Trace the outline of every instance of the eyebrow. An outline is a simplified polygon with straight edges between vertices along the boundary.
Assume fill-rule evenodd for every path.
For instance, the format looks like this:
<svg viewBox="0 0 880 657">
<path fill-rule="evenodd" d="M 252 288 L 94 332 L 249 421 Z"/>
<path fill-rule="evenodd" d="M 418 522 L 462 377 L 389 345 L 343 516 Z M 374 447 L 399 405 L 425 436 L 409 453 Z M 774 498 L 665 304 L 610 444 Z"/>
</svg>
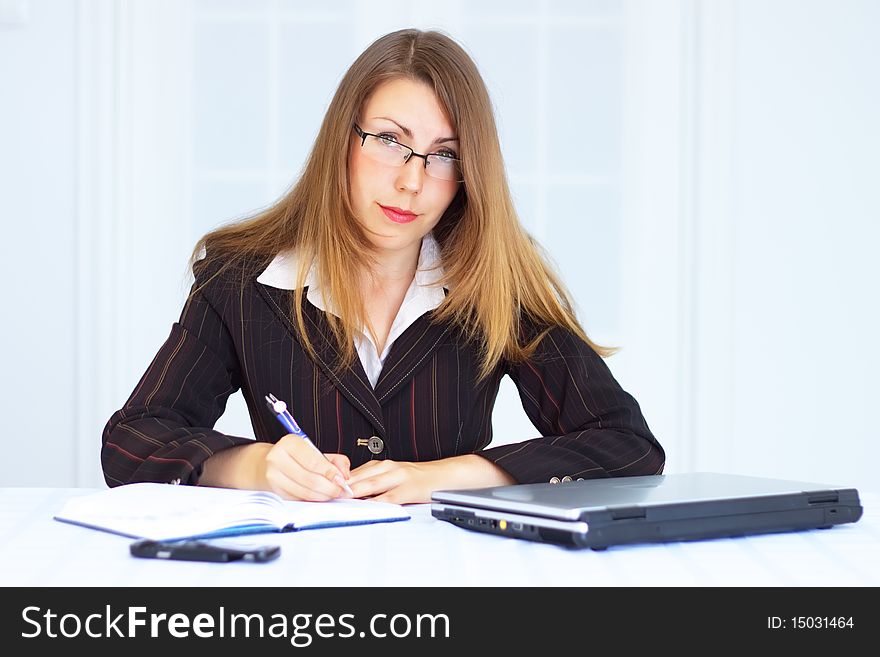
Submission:
<svg viewBox="0 0 880 657">
<path fill-rule="evenodd" d="M 389 121 L 397 125 L 406 136 L 413 139 L 413 134 L 410 129 L 402 125 L 390 117 L 379 116 L 371 118 Z M 455 141 L 459 140 L 455 137 L 445 137 L 436 139 L 433 143 L 438 144 Z"/>
</svg>

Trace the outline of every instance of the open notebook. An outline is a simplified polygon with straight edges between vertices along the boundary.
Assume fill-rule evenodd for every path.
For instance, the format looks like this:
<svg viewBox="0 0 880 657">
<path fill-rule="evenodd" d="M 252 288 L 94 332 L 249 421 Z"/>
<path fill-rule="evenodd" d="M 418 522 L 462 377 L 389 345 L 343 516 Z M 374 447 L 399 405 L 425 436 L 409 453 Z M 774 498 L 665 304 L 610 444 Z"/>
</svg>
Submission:
<svg viewBox="0 0 880 657">
<path fill-rule="evenodd" d="M 284 532 L 329 527 L 409 520 L 410 516 L 401 505 L 354 499 L 314 502 L 287 501 L 271 492 L 151 483 L 134 483 L 70 499 L 54 516 L 56 520 L 137 538 L 146 538 L 158 541 L 226 536 L 270 532 Z"/>
</svg>

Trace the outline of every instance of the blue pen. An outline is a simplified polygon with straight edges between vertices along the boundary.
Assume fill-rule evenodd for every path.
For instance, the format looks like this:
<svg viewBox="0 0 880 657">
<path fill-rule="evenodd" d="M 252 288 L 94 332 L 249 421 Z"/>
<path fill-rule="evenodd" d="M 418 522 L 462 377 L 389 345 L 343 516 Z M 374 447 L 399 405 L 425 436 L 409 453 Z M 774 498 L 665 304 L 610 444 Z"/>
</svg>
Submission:
<svg viewBox="0 0 880 657">
<path fill-rule="evenodd" d="M 277 419 L 288 432 L 301 438 L 307 443 L 316 451 L 326 458 L 326 457 L 314 444 L 303 430 L 299 426 L 287 409 L 287 404 L 270 393 L 265 398 L 268 408 L 275 414 Z M 341 486 L 350 496 L 354 496 L 353 491 L 339 472 L 334 478 L 337 484 Z"/>
</svg>

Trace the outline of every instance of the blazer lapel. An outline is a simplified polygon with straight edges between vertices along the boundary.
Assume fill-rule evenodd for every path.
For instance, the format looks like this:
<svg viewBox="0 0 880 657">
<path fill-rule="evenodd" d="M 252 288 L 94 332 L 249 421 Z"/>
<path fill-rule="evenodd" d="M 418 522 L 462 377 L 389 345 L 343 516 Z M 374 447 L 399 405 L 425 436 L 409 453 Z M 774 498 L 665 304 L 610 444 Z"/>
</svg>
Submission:
<svg viewBox="0 0 880 657">
<path fill-rule="evenodd" d="M 422 315 L 395 340 L 387 356 L 376 384 L 375 395 L 380 404 L 385 402 L 400 389 L 403 384 L 412 378 L 421 367 L 426 364 L 450 331 L 452 325 L 430 323 L 431 310 Z"/>
<path fill-rule="evenodd" d="M 340 359 L 340 355 L 335 345 L 332 333 L 323 312 L 313 306 L 306 298 L 307 288 L 302 289 L 303 300 L 303 310 L 307 333 L 316 353 L 318 365 L 347 399 L 361 409 L 382 438 L 387 441 L 388 436 L 382 420 L 383 416 L 381 405 L 370 383 L 359 358 L 355 358 L 352 366 L 338 374 L 334 369 Z M 284 290 L 258 283 L 254 283 L 258 290 L 295 339 L 299 340 L 293 319 L 290 314 L 292 290 Z"/>
</svg>

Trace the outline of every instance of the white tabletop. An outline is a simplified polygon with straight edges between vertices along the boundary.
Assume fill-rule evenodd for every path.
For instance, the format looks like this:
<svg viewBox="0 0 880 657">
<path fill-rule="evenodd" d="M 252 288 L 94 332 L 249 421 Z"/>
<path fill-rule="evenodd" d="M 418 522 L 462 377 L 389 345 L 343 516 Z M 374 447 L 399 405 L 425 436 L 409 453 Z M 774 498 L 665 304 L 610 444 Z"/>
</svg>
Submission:
<svg viewBox="0 0 880 657">
<path fill-rule="evenodd" d="M 865 514 L 858 522 L 824 530 L 703 541 L 614 547 L 605 551 L 577 550 L 470 532 L 432 518 L 429 505 L 410 505 L 411 521 L 246 537 L 239 540 L 255 544 L 278 544 L 283 548 L 279 560 L 263 564 L 237 562 L 218 564 L 132 558 L 127 550 L 132 539 L 55 521 L 52 517 L 66 499 L 95 489 L 0 488 L 0 586 L 578 586 L 880 586 L 880 496 L 861 494 Z"/>
</svg>

